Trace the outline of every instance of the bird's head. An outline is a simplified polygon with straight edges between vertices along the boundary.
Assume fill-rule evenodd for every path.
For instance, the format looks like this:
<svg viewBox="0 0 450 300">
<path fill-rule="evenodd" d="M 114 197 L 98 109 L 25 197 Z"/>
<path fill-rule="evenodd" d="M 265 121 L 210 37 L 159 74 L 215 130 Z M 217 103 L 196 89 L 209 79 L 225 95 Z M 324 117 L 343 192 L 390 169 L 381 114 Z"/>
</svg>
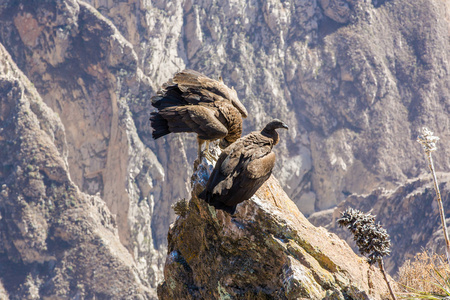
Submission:
<svg viewBox="0 0 450 300">
<path fill-rule="evenodd" d="M 278 119 L 274 119 L 268 123 L 263 130 L 269 132 L 279 128 L 282 128 L 289 129 L 289 128 L 285 123 Z"/>
<path fill-rule="evenodd" d="M 278 144 L 279 140 L 279 136 L 275 129 L 282 128 L 288 129 L 288 126 L 283 122 L 277 119 L 275 119 L 273 120 L 267 124 L 261 132 L 262 135 L 269 137 L 273 139 L 273 145 L 274 145 Z"/>
</svg>

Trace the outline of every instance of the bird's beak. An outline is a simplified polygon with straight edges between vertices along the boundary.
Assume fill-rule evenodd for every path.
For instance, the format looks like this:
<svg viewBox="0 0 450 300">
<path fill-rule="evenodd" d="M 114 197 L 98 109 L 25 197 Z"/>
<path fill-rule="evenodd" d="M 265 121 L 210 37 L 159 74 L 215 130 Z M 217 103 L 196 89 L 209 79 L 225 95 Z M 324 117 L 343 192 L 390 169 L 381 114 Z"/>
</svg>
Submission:
<svg viewBox="0 0 450 300">
<path fill-rule="evenodd" d="M 282 128 L 284 128 L 288 130 L 289 128 L 287 124 L 283 123 L 282 124 Z"/>
</svg>

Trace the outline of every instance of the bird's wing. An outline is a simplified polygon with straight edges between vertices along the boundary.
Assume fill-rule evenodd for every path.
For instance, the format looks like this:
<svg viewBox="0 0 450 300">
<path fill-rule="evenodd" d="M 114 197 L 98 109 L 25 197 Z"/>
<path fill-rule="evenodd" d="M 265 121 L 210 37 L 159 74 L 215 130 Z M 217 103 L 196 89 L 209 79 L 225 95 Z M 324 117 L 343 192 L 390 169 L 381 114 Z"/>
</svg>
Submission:
<svg viewBox="0 0 450 300">
<path fill-rule="evenodd" d="M 242 154 L 240 150 L 241 149 L 236 149 L 236 151 L 234 151 L 227 156 L 226 157 L 223 161 L 220 168 L 221 173 L 225 175 L 226 176 L 231 176 L 237 171 L 239 171 L 235 169 L 242 160 Z"/>
<path fill-rule="evenodd" d="M 246 168 L 254 159 L 259 159 L 267 154 L 272 149 L 268 146 L 260 145 L 253 142 L 256 134 L 252 133 L 241 139 L 239 139 L 224 150 L 220 156 L 212 175 L 211 176 L 211 184 L 214 188 L 214 193 L 219 193 L 223 195 L 228 193 L 228 190 L 232 188 L 235 179 L 242 174 L 247 174 Z"/>
<path fill-rule="evenodd" d="M 223 138 L 228 134 L 228 130 L 217 118 L 213 109 L 201 106 L 187 105 L 188 106 L 170 107 L 160 111 L 159 113 L 167 120 L 169 128 L 171 132 L 193 132 L 197 133 L 199 138 L 205 140 L 211 140 Z"/>
<path fill-rule="evenodd" d="M 242 138 L 239 139 L 224 150 L 223 155 L 226 155 L 226 157 L 223 161 L 220 167 L 221 171 L 225 176 L 229 176 L 233 173 L 239 172 L 252 160 L 257 159 L 265 155 L 271 151 L 271 147 L 263 142 L 259 141 L 259 132 L 253 132 Z"/>
<path fill-rule="evenodd" d="M 189 102 L 193 104 L 199 104 L 200 102 L 207 103 L 212 103 L 216 101 L 225 100 L 231 102 L 239 111 L 244 118 L 248 116 L 248 112 L 238 98 L 237 93 L 234 88 L 230 88 L 221 81 L 214 80 L 198 72 L 186 69 L 174 75 L 173 81 L 183 93 L 184 98 Z"/>
<path fill-rule="evenodd" d="M 169 107 L 186 105 L 190 104 L 184 97 L 182 92 L 178 88 L 176 84 L 175 85 L 172 81 L 168 81 L 170 82 L 164 84 L 157 94 L 151 98 L 152 105 L 159 110 Z M 172 85 L 168 83 L 171 82 Z"/>
<path fill-rule="evenodd" d="M 254 189 L 259 187 L 269 176 L 275 164 L 275 154 L 271 152 L 271 146 L 269 145 L 250 143 L 254 136 L 244 139 L 240 139 L 236 142 L 225 149 L 226 153 L 222 153 L 211 176 L 211 180 L 207 185 L 212 194 L 221 197 L 219 202 L 228 203 L 225 205 L 234 205 L 239 202 L 240 197 L 247 199 L 248 194 L 252 194 Z M 230 150 L 229 148 L 235 148 Z"/>
<path fill-rule="evenodd" d="M 239 174 L 242 168 L 241 159 L 242 161 L 242 151 L 244 147 L 242 140 L 238 140 L 225 149 L 223 150 L 208 181 L 207 188 L 214 194 L 224 195 L 228 193 L 228 191 L 232 186 L 234 178 Z"/>
<path fill-rule="evenodd" d="M 276 156 L 274 152 L 271 152 L 259 158 L 253 160 L 248 164 L 247 165 L 244 171 L 246 177 L 253 179 L 261 178 L 267 176 L 273 169 L 275 165 Z"/>
</svg>

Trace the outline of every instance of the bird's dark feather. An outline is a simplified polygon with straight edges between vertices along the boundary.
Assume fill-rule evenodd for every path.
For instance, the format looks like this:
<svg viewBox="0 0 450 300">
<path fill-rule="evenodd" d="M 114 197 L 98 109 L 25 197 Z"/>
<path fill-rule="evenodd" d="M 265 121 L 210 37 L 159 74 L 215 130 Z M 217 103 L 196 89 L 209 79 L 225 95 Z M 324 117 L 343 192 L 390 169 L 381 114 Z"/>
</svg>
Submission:
<svg viewBox="0 0 450 300">
<path fill-rule="evenodd" d="M 257 190 L 270 176 L 275 163 L 275 155 L 272 151 L 274 137 L 268 137 L 258 132 L 254 132 L 241 138 L 224 150 L 220 156 L 204 190 L 204 191 L 198 196 L 219 209 L 227 208 L 227 210 L 234 210 L 235 206 L 241 202 L 249 199 Z"/>
<path fill-rule="evenodd" d="M 171 132 L 193 132 L 197 133 L 200 140 L 206 140 L 225 139 L 228 144 L 232 143 L 240 137 L 242 133 L 242 116 L 247 117 L 247 112 L 244 106 L 240 102 L 234 89 L 230 89 L 222 82 L 211 79 L 198 72 L 191 70 L 185 70 L 176 74 L 173 79 L 164 84 L 156 96 L 152 97 L 152 105 L 159 110 L 152 113 L 150 119 L 153 130 L 153 137 L 156 139 Z"/>
</svg>

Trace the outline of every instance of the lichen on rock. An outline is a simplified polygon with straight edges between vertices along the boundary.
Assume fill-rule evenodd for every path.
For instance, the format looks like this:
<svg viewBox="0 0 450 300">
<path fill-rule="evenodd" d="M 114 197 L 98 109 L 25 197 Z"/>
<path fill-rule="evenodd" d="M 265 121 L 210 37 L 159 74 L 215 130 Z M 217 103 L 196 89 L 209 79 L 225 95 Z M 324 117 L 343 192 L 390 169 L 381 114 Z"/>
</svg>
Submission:
<svg viewBox="0 0 450 300">
<path fill-rule="evenodd" d="M 387 291 L 380 272 L 372 268 L 361 258 L 356 255 L 345 242 L 323 229 L 312 226 L 300 212 L 284 192 L 273 175 L 252 198 L 239 205 L 236 213 L 232 216 L 225 212 L 216 209 L 197 197 L 195 193 L 201 190 L 202 186 L 194 186 L 194 191 L 191 199 L 182 201 L 186 208 L 171 227 L 168 236 L 168 252 L 164 272 L 164 281 L 158 286 L 158 298 L 163 299 L 312 299 L 381 299 Z"/>
</svg>

